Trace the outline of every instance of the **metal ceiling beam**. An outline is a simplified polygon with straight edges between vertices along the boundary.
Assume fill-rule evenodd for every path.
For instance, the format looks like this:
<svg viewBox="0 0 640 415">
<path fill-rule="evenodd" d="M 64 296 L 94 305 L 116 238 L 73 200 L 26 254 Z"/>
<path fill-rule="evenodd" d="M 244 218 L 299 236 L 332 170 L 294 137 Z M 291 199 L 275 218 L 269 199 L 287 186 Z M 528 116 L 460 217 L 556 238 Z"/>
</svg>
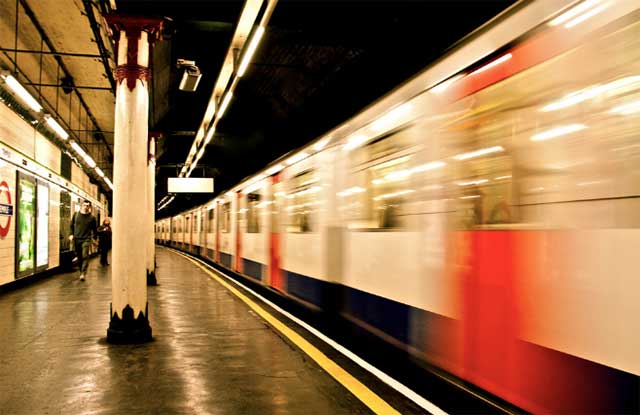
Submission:
<svg viewBox="0 0 640 415">
<path fill-rule="evenodd" d="M 101 58 L 101 55 L 89 54 L 78 53 L 62 52 L 46 51 L 34 50 L 30 50 L 10 48 L 0 48 L 0 51 L 12 52 L 17 53 L 23 53 L 51 55 L 64 56 L 68 56 L 88 58 Z"/>
<path fill-rule="evenodd" d="M 113 95 L 115 96 L 116 84 L 111 68 L 109 65 L 109 59 L 111 56 L 104 43 L 100 31 L 100 27 L 95 17 L 92 4 L 93 2 L 89 0 L 83 0 L 86 15 L 89 21 L 94 37 L 94 39 L 98 47 L 101 59 L 105 69 L 105 73 L 107 76 L 110 83 Z M 104 5 L 103 1 L 102 5 Z"/>
<path fill-rule="evenodd" d="M 100 90 L 104 90 L 111 91 L 110 87 L 85 86 L 78 86 L 76 85 L 72 86 L 60 84 L 50 84 L 36 83 L 30 82 L 32 83 L 25 83 L 25 85 L 35 86 L 42 87 L 56 87 L 72 89 L 81 89 Z"/>
<path fill-rule="evenodd" d="M 56 52 L 56 49 L 44 30 L 41 24 L 28 4 L 26 0 L 19 0 L 20 3 L 44 42 L 45 42 L 49 50 Z M 87 115 L 88 115 L 96 129 L 102 130 L 99 125 L 95 117 L 92 113 L 80 92 L 76 89 L 76 94 Z M 72 79 L 70 71 L 66 66 L 60 56 L 53 55 L 60 67 L 68 78 Z M 105 144 L 105 146 L 111 158 L 113 157 L 113 153 L 103 136 L 101 137 Z M 74 86 L 72 80 L 71 81 L 71 86 Z"/>
</svg>

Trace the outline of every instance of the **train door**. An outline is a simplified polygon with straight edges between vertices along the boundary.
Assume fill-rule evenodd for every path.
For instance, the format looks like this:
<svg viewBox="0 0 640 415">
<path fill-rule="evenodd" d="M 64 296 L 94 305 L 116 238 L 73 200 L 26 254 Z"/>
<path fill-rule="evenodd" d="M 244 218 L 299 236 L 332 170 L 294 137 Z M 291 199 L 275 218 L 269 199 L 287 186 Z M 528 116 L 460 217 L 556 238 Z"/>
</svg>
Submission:
<svg viewBox="0 0 640 415">
<path fill-rule="evenodd" d="M 194 215 L 193 213 L 189 213 L 187 217 L 187 225 L 188 241 L 189 245 L 188 250 L 189 252 L 193 252 L 194 248 L 193 243 L 193 233 L 194 219 Z"/>
<path fill-rule="evenodd" d="M 200 217 L 199 226 L 199 233 L 198 237 L 200 246 L 199 255 L 203 255 L 206 256 L 207 252 L 207 242 L 206 238 L 207 234 L 207 230 L 205 221 L 207 212 L 204 207 L 201 208 L 199 213 Z"/>
<path fill-rule="evenodd" d="M 215 227 L 214 225 L 215 241 L 215 251 L 214 258 L 215 262 L 220 263 L 220 226 L 221 206 L 220 202 L 216 202 L 214 209 L 214 219 Z"/>
<path fill-rule="evenodd" d="M 244 210 L 243 205 L 242 194 L 239 190 L 235 196 L 236 201 L 235 230 L 235 248 L 235 270 L 240 273 L 244 272 L 243 271 L 242 256 L 242 233 L 241 224 Z"/>
<path fill-rule="evenodd" d="M 283 292 L 285 291 L 285 284 L 283 274 L 281 268 L 281 245 L 280 224 L 279 217 L 280 213 L 284 207 L 284 186 L 281 179 L 283 173 L 278 173 L 271 177 L 272 186 L 271 187 L 271 197 L 272 199 L 270 219 L 270 246 L 269 280 L 269 284 L 273 287 Z"/>
</svg>

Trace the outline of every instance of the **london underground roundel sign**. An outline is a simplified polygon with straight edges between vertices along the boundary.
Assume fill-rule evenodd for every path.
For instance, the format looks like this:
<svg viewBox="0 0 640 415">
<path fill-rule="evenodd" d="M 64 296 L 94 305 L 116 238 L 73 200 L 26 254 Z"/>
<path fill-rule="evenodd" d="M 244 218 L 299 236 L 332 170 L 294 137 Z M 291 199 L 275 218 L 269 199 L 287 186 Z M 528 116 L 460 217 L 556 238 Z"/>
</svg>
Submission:
<svg viewBox="0 0 640 415">
<path fill-rule="evenodd" d="M 2 238 L 6 237 L 9 231 L 11 220 L 12 215 L 13 217 L 13 207 L 11 199 L 11 195 L 9 187 L 5 180 L 0 183 L 0 237 Z"/>
</svg>

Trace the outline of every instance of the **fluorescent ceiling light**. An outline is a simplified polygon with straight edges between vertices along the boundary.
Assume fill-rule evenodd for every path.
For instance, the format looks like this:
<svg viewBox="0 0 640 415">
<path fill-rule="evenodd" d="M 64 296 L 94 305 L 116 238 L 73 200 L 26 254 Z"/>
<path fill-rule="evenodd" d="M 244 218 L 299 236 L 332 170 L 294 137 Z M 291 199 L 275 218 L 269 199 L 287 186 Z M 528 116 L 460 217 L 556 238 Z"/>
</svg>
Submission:
<svg viewBox="0 0 640 415">
<path fill-rule="evenodd" d="M 478 150 L 470 152 L 457 155 L 452 158 L 459 160 L 464 160 L 477 157 L 488 154 L 505 151 L 502 146 L 494 146 L 492 147 Z"/>
<path fill-rule="evenodd" d="M 40 112 L 42 109 L 42 107 L 39 103 L 12 75 L 2 75 L 6 83 L 17 96 L 33 110 L 36 112 Z"/>
<path fill-rule="evenodd" d="M 217 117 L 218 119 L 222 118 L 233 95 L 232 91 L 228 91 L 225 96 L 220 106 L 219 113 L 218 111 Z"/>
<path fill-rule="evenodd" d="M 106 183 L 111 190 L 113 190 L 113 185 L 111 181 L 108 177 L 105 177 L 104 179 Z"/>
<path fill-rule="evenodd" d="M 215 125 L 212 125 L 207 132 L 206 136 L 205 137 L 205 146 L 208 145 L 212 138 L 214 133 L 215 133 Z"/>
<path fill-rule="evenodd" d="M 286 164 L 288 165 L 292 165 L 308 157 L 310 155 L 304 151 L 293 156 L 286 160 Z"/>
<path fill-rule="evenodd" d="M 104 177 L 105 175 L 103 171 L 98 167 L 96 165 L 95 169 L 96 173 L 101 177 Z"/>
<path fill-rule="evenodd" d="M 238 78 L 243 76 L 254 53 L 264 33 L 264 27 L 258 26 L 248 46 L 247 50 L 243 56 L 242 61 L 237 72 Z"/>
<path fill-rule="evenodd" d="M 46 114 L 44 118 L 45 118 L 46 123 L 55 131 L 58 136 L 64 140 L 68 139 L 69 135 L 57 121 L 52 117 L 48 114 Z"/>
<path fill-rule="evenodd" d="M 512 58 L 512 54 L 508 53 L 500 57 L 476 70 L 469 75 L 474 75 L 485 71 L 509 60 Z"/>
<path fill-rule="evenodd" d="M 87 155 L 85 155 L 84 159 L 88 166 L 93 169 L 94 168 L 98 165 L 96 163 L 94 160 L 91 156 Z"/>
<path fill-rule="evenodd" d="M 569 134 L 575 132 L 583 130 L 587 128 L 587 126 L 580 124 L 572 124 L 568 125 L 557 127 L 531 136 L 530 141 L 542 141 L 550 139 Z"/>
<path fill-rule="evenodd" d="M 71 141 L 70 144 L 71 146 L 76 152 L 77 153 L 84 158 L 84 157 L 86 154 L 84 151 L 75 141 Z"/>
</svg>

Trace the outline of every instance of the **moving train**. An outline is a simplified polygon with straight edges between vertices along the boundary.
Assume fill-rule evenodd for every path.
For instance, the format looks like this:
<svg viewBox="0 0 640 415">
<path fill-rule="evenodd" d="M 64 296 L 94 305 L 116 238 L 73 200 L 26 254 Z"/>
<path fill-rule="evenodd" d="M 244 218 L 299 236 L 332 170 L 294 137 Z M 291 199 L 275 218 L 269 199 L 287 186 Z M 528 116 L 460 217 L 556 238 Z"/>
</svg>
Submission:
<svg viewBox="0 0 640 415">
<path fill-rule="evenodd" d="M 422 360 L 533 413 L 639 413 L 640 336 L 640 279 L 635 260 L 640 248 L 640 3 L 636 0 L 539 0 L 519 2 L 465 38 L 437 61 L 351 119 L 301 149 L 291 152 L 204 205 L 156 222 L 156 241 L 204 257 L 315 309 L 330 310 Z"/>
<path fill-rule="evenodd" d="M 62 267 L 69 267 L 74 259 L 73 247 L 68 239 L 72 215 L 78 210 L 83 199 L 91 200 L 93 207 L 92 213 L 98 221 L 107 214 L 107 202 L 105 194 L 98 194 L 97 186 L 90 183 L 89 176 L 64 152 L 15 111 L 19 104 L 6 105 L 3 98 L 0 107 L 0 183 L 0 288 L 23 278 L 37 275 Z"/>
</svg>

